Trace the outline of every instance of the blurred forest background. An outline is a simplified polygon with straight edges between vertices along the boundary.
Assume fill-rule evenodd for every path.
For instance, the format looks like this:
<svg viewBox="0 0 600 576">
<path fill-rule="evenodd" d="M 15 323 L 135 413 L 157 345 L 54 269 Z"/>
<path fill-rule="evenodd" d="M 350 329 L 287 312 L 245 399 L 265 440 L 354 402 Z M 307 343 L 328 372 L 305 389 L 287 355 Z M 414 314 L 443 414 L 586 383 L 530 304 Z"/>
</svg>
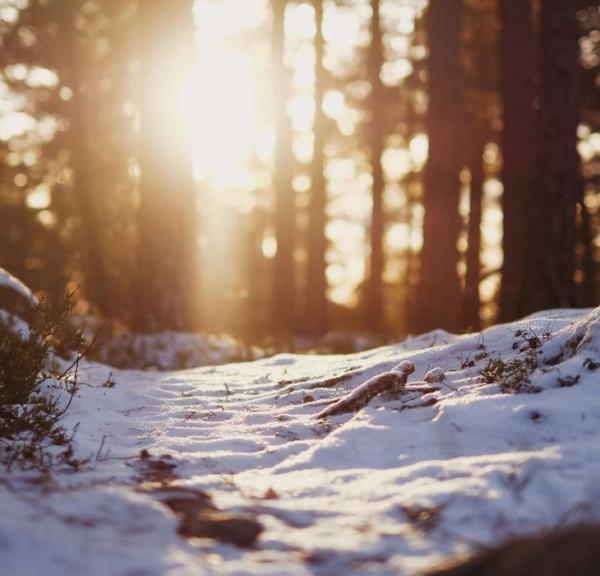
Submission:
<svg viewBox="0 0 600 576">
<path fill-rule="evenodd" d="M 140 332 L 174 330 L 226 332 L 250 339 L 343 331 L 398 335 L 441 327 L 460 332 L 546 308 L 597 305 L 600 285 L 600 4 L 593 0 L 0 0 L 0 265 L 54 301 L 75 288 L 79 312 L 114 319 L 120 326 Z"/>
</svg>

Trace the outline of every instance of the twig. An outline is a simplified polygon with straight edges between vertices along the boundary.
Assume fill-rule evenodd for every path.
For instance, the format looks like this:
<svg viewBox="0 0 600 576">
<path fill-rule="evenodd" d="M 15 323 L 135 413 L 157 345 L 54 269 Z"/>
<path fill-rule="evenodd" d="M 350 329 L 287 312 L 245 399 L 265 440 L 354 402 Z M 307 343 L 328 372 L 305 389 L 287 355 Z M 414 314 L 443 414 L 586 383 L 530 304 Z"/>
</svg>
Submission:
<svg viewBox="0 0 600 576">
<path fill-rule="evenodd" d="M 101 334 L 108 325 L 109 325 L 110 321 L 106 320 L 100 327 L 92 339 L 87 345 L 82 352 L 77 352 L 75 359 L 56 379 L 61 381 L 73 368 L 77 367 L 80 362 L 93 348 L 97 342 Z"/>
<path fill-rule="evenodd" d="M 310 390 L 318 388 L 327 388 L 334 387 L 341 383 L 351 379 L 356 375 L 362 373 L 359 371 L 352 372 L 347 372 L 347 373 L 309 384 L 306 388 Z"/>
<path fill-rule="evenodd" d="M 101 443 L 95 457 L 95 461 L 98 462 L 100 459 L 102 450 L 104 446 L 106 438 L 106 435 L 103 435 Z"/>
<path fill-rule="evenodd" d="M 322 418 L 343 413 L 355 411 L 363 407 L 375 396 L 386 391 L 402 391 L 405 387 L 408 377 L 415 369 L 414 363 L 405 361 L 391 371 L 373 377 L 362 384 L 330 406 L 320 412 L 316 418 Z"/>
</svg>

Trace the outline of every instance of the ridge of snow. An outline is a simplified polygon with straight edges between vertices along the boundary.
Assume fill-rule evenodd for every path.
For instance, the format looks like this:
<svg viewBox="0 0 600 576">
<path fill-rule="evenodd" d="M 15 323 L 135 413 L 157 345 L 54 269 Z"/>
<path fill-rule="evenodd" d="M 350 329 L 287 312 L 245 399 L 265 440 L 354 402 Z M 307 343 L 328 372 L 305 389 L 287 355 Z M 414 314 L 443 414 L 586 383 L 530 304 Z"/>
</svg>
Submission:
<svg viewBox="0 0 600 576">
<path fill-rule="evenodd" d="M 18 293 L 34 305 L 37 301 L 30 289 L 22 282 L 5 270 L 0 267 L 0 286 L 6 287 L 11 289 Z"/>
</svg>

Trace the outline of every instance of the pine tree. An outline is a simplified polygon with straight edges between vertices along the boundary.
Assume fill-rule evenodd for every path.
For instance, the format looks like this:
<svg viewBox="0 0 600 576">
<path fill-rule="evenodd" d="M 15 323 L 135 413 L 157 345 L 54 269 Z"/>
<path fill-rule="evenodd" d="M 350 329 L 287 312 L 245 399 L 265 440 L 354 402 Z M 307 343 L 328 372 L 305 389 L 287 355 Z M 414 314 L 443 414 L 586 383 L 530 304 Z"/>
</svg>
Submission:
<svg viewBox="0 0 600 576">
<path fill-rule="evenodd" d="M 275 196 L 275 235 L 277 243 L 277 250 L 274 260 L 272 304 L 273 302 L 273 321 L 276 331 L 283 333 L 291 332 L 295 319 L 295 264 L 294 260 L 295 238 L 295 198 L 292 183 L 293 172 L 292 131 L 290 120 L 286 110 L 289 92 L 288 71 L 284 62 L 285 50 L 285 17 L 287 0 L 272 0 L 272 37 L 271 42 L 272 58 L 273 90 L 275 101 L 274 117 L 276 130 L 273 181 Z"/>
<path fill-rule="evenodd" d="M 385 225 L 383 199 L 385 183 L 382 161 L 382 156 L 385 144 L 385 92 L 381 77 L 381 73 L 384 61 L 383 44 L 383 33 L 381 23 L 380 0 L 371 0 L 372 19 L 371 24 L 371 40 L 368 52 L 367 68 L 371 90 L 368 104 L 370 116 L 370 122 L 368 129 L 369 150 L 372 180 L 372 203 L 370 237 L 370 253 L 365 303 L 365 316 L 367 326 L 374 331 L 379 331 L 383 324 L 383 281 L 384 259 L 383 237 Z"/>
<path fill-rule="evenodd" d="M 133 2 L 129 0 L 107 0 L 92 4 L 83 0 L 32 0 L 20 6 L 15 21 L 2 23 L 0 30 L 2 46 L 0 62 L 4 81 L 13 93 L 23 97 L 25 111 L 37 120 L 53 118 L 58 129 L 42 138 L 36 126 L 29 134 L 11 138 L 10 147 L 22 158 L 33 154 L 37 161 L 11 166 L 27 183 L 19 187 L 23 200 L 18 235 L 25 239 L 16 253 L 13 248 L 9 266 L 31 285 L 57 298 L 62 298 L 68 273 L 82 285 L 79 294 L 85 298 L 94 312 L 116 316 L 119 312 L 119 283 L 128 283 L 132 257 L 130 220 L 133 210 L 132 180 L 128 173 L 128 160 L 134 152 L 134 122 L 123 114 L 124 104 L 132 99 L 129 51 L 133 34 Z M 31 85 L 27 77 L 12 74 L 16 70 L 43 70 L 55 80 L 49 84 Z M 49 193 L 49 204 L 40 211 L 27 206 L 25 200 L 39 186 Z M 0 230 L 10 245 L 16 220 L 9 217 L 9 223 Z M 21 265 L 18 261 L 17 252 L 22 253 Z"/>
<path fill-rule="evenodd" d="M 468 161 L 470 174 L 469 197 L 468 244 L 466 256 L 466 269 L 464 293 L 464 307 L 462 323 L 463 327 L 472 330 L 480 329 L 480 311 L 481 303 L 479 291 L 481 268 L 481 228 L 484 175 L 483 156 L 485 148 L 485 137 L 481 132 L 481 127 L 476 126 L 469 131 L 471 140 L 468 151 L 469 157 Z"/>
<path fill-rule="evenodd" d="M 524 312 L 524 301 L 527 289 L 525 283 L 526 268 L 534 263 L 528 262 L 529 248 L 528 237 L 533 231 L 527 217 L 533 165 L 534 103 L 534 69 L 533 9 L 530 0 L 499 0 L 501 26 L 499 41 L 500 78 L 503 113 L 503 130 L 501 134 L 503 198 L 503 260 L 500 299 L 500 319 L 504 321 L 514 320 Z"/>
<path fill-rule="evenodd" d="M 480 309 L 482 303 L 480 297 L 480 284 L 482 272 L 481 252 L 482 242 L 481 226 L 483 213 L 484 185 L 487 174 L 484 159 L 486 145 L 497 141 L 498 135 L 499 104 L 497 55 L 498 33 L 498 13 L 496 0 L 466 0 L 464 4 L 464 14 L 462 36 L 463 67 L 465 94 L 465 129 L 468 133 L 468 143 L 466 147 L 467 165 L 470 174 L 469 195 L 469 210 L 467 232 L 467 248 L 465 256 L 466 269 L 463 294 L 464 308 L 461 329 L 480 329 Z"/>
<path fill-rule="evenodd" d="M 576 205 L 580 198 L 579 185 L 579 161 L 576 145 L 576 133 L 580 115 L 579 33 L 576 20 L 577 2 L 573 0 L 542 0 L 540 15 L 540 68 L 539 109 L 536 120 L 535 140 L 536 144 L 535 171 L 527 213 L 527 244 L 521 248 L 528 256 L 525 276 L 526 280 L 522 313 L 557 307 L 571 307 L 575 305 L 575 281 Z"/>
<path fill-rule="evenodd" d="M 139 163 L 141 170 L 139 221 L 139 241 L 137 267 L 135 326 L 142 331 L 154 331 L 170 329 L 188 329 L 194 326 L 195 273 L 197 259 L 197 218 L 195 189 L 191 163 L 191 145 L 185 129 L 186 118 L 176 113 L 181 110 L 181 86 L 193 54 L 193 37 L 192 0 L 177 0 L 166 4 L 161 0 L 140 0 L 138 4 L 140 29 L 140 63 L 141 67 L 140 100 L 141 125 Z"/>
<path fill-rule="evenodd" d="M 461 291 L 457 269 L 458 257 L 457 243 L 460 227 L 458 208 L 460 184 L 459 177 L 462 160 L 463 108 L 461 72 L 459 53 L 461 13 L 461 0 L 432 1 L 427 9 L 426 20 L 429 52 L 428 67 L 428 88 L 429 102 L 426 122 L 429 141 L 429 153 L 425 171 L 423 206 L 425 210 L 421 259 L 421 270 L 413 328 L 423 330 L 441 327 L 455 330 L 459 322 Z"/>
<path fill-rule="evenodd" d="M 326 332 L 328 327 L 326 261 L 327 240 L 325 235 L 327 196 L 327 183 L 325 177 L 325 167 L 324 144 L 326 133 L 326 119 L 323 109 L 323 103 L 326 79 L 326 72 L 323 61 L 324 57 L 323 16 L 323 0 L 313 0 L 316 27 L 315 38 L 315 115 L 313 127 L 314 135 L 314 148 L 312 166 L 312 181 L 309 212 L 308 263 L 307 286 L 307 326 L 310 333 L 320 335 Z"/>
<path fill-rule="evenodd" d="M 60 49 L 63 62 L 63 80 L 70 89 L 72 96 L 66 112 L 69 127 L 68 134 L 76 209 L 81 225 L 84 283 L 83 287 L 86 295 L 105 315 L 113 313 L 107 268 L 105 262 L 104 237 L 97 192 L 94 187 L 94 159 L 90 144 L 90 135 L 87 130 L 87 120 L 93 113 L 93 106 L 90 101 L 90 84 L 86 77 L 88 72 L 85 61 L 85 49 L 82 34 L 78 31 L 76 21 L 80 15 L 81 3 L 70 0 L 55 0 L 57 13 L 56 17 L 59 27 Z"/>
</svg>

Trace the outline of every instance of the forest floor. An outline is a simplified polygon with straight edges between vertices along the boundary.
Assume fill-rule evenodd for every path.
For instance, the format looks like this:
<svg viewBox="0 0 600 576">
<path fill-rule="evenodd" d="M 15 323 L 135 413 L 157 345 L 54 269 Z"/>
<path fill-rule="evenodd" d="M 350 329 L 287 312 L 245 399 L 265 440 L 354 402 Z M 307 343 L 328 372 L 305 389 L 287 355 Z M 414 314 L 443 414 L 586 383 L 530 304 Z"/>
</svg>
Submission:
<svg viewBox="0 0 600 576">
<path fill-rule="evenodd" d="M 514 536 L 546 528 L 600 520 L 600 308 L 592 311 L 552 311 L 473 335 L 455 336 L 439 330 L 398 344 L 351 355 L 280 355 L 252 362 L 171 372 L 126 371 L 86 362 L 79 367 L 82 386 L 63 422 L 68 429 L 76 428 L 76 455 L 91 458 L 78 472 L 57 471 L 48 476 L 14 470 L 0 472 L 0 561 L 4 574 L 41 575 L 131 576 L 221 574 L 418 574 L 444 560 Z M 323 409 L 371 377 L 388 371 L 405 359 L 416 366 L 405 389 L 377 396 L 361 409 L 325 418 L 316 418 Z M 194 537 L 212 532 L 219 539 Z"/>
</svg>

